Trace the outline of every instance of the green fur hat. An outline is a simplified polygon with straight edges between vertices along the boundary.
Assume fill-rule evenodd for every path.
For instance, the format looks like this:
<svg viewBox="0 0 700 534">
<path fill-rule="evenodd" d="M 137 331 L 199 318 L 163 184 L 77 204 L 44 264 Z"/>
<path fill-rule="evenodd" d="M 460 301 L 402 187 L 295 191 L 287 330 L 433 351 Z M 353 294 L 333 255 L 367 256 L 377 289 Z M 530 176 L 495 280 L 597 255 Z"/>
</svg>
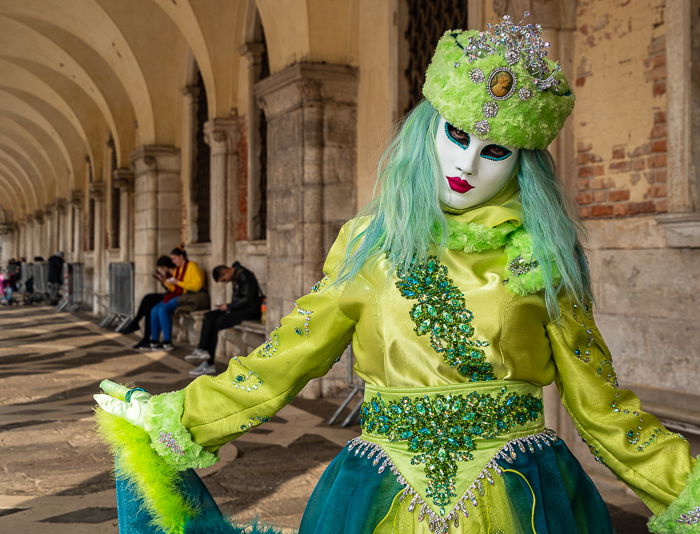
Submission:
<svg viewBox="0 0 700 534">
<path fill-rule="evenodd" d="M 541 39 L 541 25 L 515 25 L 509 16 L 504 16 L 502 23 L 491 26 L 485 32 L 454 30 L 447 31 L 439 41 L 431 63 L 427 70 L 423 93 L 425 97 L 449 123 L 465 131 L 507 146 L 529 149 L 545 149 L 556 136 L 573 108 L 574 96 L 558 64 L 546 58 L 548 44 Z"/>
</svg>

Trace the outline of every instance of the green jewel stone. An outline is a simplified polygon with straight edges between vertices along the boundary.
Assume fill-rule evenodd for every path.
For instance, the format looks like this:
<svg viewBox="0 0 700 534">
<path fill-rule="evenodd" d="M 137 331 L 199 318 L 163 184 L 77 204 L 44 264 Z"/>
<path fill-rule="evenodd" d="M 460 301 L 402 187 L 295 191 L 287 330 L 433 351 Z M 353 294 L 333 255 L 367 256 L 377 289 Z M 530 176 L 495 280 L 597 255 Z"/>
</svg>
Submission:
<svg viewBox="0 0 700 534">
<path fill-rule="evenodd" d="M 472 460 L 471 451 L 476 449 L 474 437 L 491 438 L 511 432 L 516 426 L 525 422 L 538 420 L 542 413 L 542 402 L 530 394 L 520 395 L 502 390 L 496 395 L 473 392 L 465 397 L 461 395 L 428 395 L 418 398 L 405 397 L 398 401 L 386 402 L 379 394 L 362 403 L 360 410 L 360 423 L 364 432 L 369 434 L 376 433 L 395 442 L 406 442 L 408 450 L 415 455 L 410 460 L 413 465 L 423 464 L 428 484 L 426 493 L 438 507 L 449 505 L 456 496 L 454 488 L 458 462 Z M 632 430 L 632 435 L 627 439 L 639 439 Z M 470 421 L 467 426 L 461 421 Z"/>
<path fill-rule="evenodd" d="M 435 351 L 443 354 L 445 362 L 471 381 L 495 380 L 492 367 L 486 360 L 485 353 L 481 350 L 470 350 L 474 347 L 488 346 L 488 342 L 471 339 L 475 331 L 471 323 L 474 314 L 465 307 L 465 299 L 463 294 L 448 277 L 448 271 L 435 256 L 431 256 L 425 263 L 414 265 L 410 270 L 398 269 L 396 286 L 405 298 L 418 300 L 409 313 L 415 325 L 414 331 L 420 336 L 430 333 L 430 343 Z M 469 360 L 464 359 L 467 355 L 471 355 Z"/>
</svg>

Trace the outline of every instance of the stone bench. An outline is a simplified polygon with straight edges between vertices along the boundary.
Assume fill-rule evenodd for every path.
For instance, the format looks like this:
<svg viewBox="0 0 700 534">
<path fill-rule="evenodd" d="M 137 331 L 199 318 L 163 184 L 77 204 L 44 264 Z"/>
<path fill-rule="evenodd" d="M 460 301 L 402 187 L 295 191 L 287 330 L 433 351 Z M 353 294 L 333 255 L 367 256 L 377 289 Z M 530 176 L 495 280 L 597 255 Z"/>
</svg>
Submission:
<svg viewBox="0 0 700 534">
<path fill-rule="evenodd" d="M 266 340 L 266 336 L 265 325 L 259 321 L 243 321 L 242 323 L 231 328 L 225 329 L 220 331 L 218 341 L 216 358 L 218 362 L 227 363 L 234 356 L 246 356 Z"/>
<path fill-rule="evenodd" d="M 173 316 L 173 331 L 172 335 L 174 343 L 185 344 L 192 346 L 198 346 L 204 316 L 210 310 L 201 310 L 190 312 L 182 312 L 178 313 L 177 309 Z"/>
</svg>

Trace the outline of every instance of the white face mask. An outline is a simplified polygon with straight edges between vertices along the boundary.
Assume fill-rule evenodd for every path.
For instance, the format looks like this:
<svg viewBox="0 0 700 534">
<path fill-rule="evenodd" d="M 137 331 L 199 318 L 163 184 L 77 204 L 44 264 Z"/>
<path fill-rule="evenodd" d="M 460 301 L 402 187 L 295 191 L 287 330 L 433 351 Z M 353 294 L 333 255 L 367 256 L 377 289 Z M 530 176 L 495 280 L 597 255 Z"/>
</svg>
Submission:
<svg viewBox="0 0 700 534">
<path fill-rule="evenodd" d="M 507 184 L 514 173 L 518 160 L 519 149 L 511 147 L 507 147 L 462 131 L 454 127 L 441 118 L 438 127 L 436 138 L 437 157 L 441 168 L 441 175 L 439 183 L 439 199 L 445 206 L 457 210 L 463 210 L 481 204 L 494 196 Z"/>
</svg>

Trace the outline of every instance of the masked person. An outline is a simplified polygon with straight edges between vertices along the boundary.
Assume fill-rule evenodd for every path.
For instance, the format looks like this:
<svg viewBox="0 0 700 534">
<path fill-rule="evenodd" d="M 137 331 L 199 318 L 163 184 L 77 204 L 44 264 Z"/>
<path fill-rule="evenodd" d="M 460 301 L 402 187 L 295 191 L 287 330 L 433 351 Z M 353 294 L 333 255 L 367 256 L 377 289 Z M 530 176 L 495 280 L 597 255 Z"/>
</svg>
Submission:
<svg viewBox="0 0 700 534">
<path fill-rule="evenodd" d="M 653 532 L 677 532 L 678 524 L 697 532 L 699 466 L 690 456 L 687 442 L 640 408 L 638 397 L 618 386 L 608 349 L 593 321 L 588 267 L 546 149 L 573 108 L 574 96 L 557 64 L 547 59 L 539 26 L 514 24 L 509 17 L 487 31 L 449 31 L 440 40 L 426 76 L 423 101 L 405 119 L 384 160 L 379 176 L 381 193 L 363 216 L 344 225 L 325 262 L 324 277 L 297 305 L 265 342 L 244 360 L 234 358 L 221 376 L 198 378 L 183 390 L 125 402 L 103 395 L 96 398 L 105 411 L 122 416 L 151 437 L 151 446 L 163 463 L 181 469 L 211 465 L 219 447 L 267 421 L 311 379 L 325 374 L 352 339 L 357 373 L 367 383 L 361 411 L 362 435 L 349 443 L 329 465 L 311 496 L 300 529 L 300 533 L 472 533 L 611 534 L 609 515 L 599 493 L 560 437 L 544 428 L 542 386 L 555 381 L 578 430 L 595 454 L 656 513 L 650 524 Z M 118 452 L 126 439 L 111 437 Z M 202 517 L 192 513 L 184 522 L 194 524 Z"/>
</svg>

